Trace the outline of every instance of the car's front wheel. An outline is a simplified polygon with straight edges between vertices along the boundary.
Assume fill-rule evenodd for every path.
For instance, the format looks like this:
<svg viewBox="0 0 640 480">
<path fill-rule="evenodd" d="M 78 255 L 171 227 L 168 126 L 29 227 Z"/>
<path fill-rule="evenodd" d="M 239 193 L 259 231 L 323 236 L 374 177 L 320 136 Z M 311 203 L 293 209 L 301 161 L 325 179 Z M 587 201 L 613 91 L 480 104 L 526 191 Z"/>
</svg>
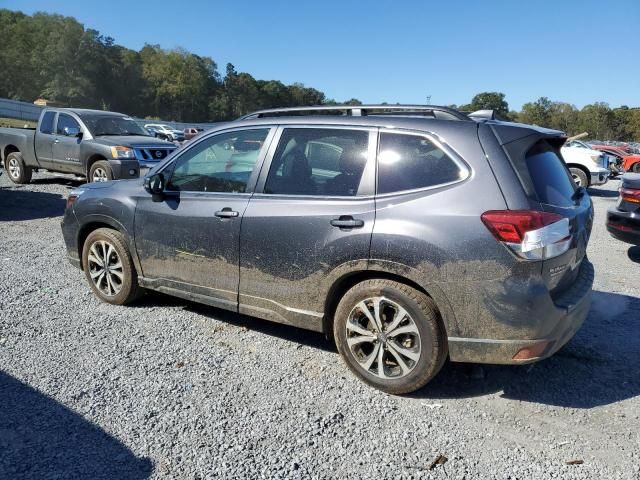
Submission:
<svg viewBox="0 0 640 480">
<path fill-rule="evenodd" d="M 109 181 L 113 179 L 113 173 L 110 166 L 108 162 L 104 160 L 100 160 L 95 162 L 91 167 L 89 173 L 89 182 L 104 182 Z"/>
<path fill-rule="evenodd" d="M 587 188 L 589 185 L 589 180 L 586 173 L 579 168 L 575 168 L 573 167 L 569 169 L 573 179 L 575 183 L 578 187 L 583 187 Z"/>
<path fill-rule="evenodd" d="M 138 285 L 137 273 L 131 259 L 130 253 L 123 235 L 118 231 L 105 228 L 99 228 L 90 233 L 84 243 L 82 257 L 82 262 L 85 275 L 93 291 L 99 299 L 110 304 L 123 305 L 130 303 L 140 296 L 141 289 Z"/>
<path fill-rule="evenodd" d="M 433 301 L 424 293 L 401 283 L 385 279 L 375 279 L 362 282 L 351 288 L 340 301 L 334 319 L 334 337 L 339 351 L 350 370 L 369 385 L 391 394 L 403 394 L 417 390 L 429 382 L 440 370 L 447 355 L 446 335 L 437 309 Z"/>
</svg>

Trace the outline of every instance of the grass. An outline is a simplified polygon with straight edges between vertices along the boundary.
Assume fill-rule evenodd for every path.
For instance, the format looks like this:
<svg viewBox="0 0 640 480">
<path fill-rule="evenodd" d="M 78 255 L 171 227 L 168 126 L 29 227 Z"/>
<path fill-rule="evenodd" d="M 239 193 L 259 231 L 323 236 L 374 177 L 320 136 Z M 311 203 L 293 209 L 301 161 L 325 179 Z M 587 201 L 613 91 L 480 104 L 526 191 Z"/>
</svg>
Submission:
<svg viewBox="0 0 640 480">
<path fill-rule="evenodd" d="M 5 127 L 22 128 L 26 126 L 32 128 L 36 128 L 37 122 L 32 121 L 9 118 L 0 117 L 0 127 Z"/>
</svg>

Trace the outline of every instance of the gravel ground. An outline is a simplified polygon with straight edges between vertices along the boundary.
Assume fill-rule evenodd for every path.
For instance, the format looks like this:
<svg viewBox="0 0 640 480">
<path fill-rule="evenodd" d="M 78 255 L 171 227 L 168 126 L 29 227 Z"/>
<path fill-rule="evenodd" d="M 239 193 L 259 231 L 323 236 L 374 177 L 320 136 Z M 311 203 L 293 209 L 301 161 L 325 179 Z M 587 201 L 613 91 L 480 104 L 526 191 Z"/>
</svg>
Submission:
<svg viewBox="0 0 640 480">
<path fill-rule="evenodd" d="M 133 307 L 116 307 L 100 303 L 90 292 L 82 274 L 67 263 L 59 226 L 67 190 L 78 183 L 66 177 L 38 173 L 32 186 L 14 187 L 5 176 L 0 177 L 0 478 L 364 478 L 618 478 L 640 479 L 640 250 L 609 238 L 603 225 L 606 208 L 614 203 L 618 181 L 592 191 L 597 214 L 588 253 L 597 270 L 593 308 L 587 321 L 575 338 L 553 358 L 531 366 L 513 367 L 448 364 L 431 384 L 409 397 L 388 396 L 365 386 L 348 373 L 331 343 L 318 334 L 266 322 L 155 294 Z M 440 454 L 448 460 L 431 465 Z"/>
</svg>

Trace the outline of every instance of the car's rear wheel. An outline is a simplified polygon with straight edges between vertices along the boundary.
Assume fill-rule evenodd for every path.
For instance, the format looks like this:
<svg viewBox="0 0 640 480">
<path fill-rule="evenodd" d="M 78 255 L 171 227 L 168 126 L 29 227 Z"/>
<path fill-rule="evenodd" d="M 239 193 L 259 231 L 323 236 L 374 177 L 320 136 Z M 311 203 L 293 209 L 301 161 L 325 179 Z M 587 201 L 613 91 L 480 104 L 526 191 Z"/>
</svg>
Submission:
<svg viewBox="0 0 640 480">
<path fill-rule="evenodd" d="M 30 182 L 32 178 L 32 168 L 25 165 L 22 154 L 18 152 L 14 152 L 9 154 L 8 154 L 5 160 L 5 169 L 10 180 L 16 184 L 26 184 Z"/>
<path fill-rule="evenodd" d="M 96 162 L 91 166 L 89 174 L 89 182 L 104 182 L 109 181 L 113 179 L 113 175 L 110 164 L 106 161 L 101 160 Z"/>
<path fill-rule="evenodd" d="M 437 309 L 433 301 L 422 292 L 401 283 L 384 279 L 366 280 L 352 288 L 342 297 L 334 318 L 334 337 L 339 351 L 350 370 L 368 384 L 387 393 L 400 394 L 412 392 L 427 384 L 441 369 L 447 354 L 446 335 Z"/>
<path fill-rule="evenodd" d="M 100 228 L 90 233 L 84 243 L 82 256 L 83 268 L 87 279 L 94 293 L 103 301 L 111 304 L 124 305 L 132 302 L 141 295 L 142 290 L 138 285 L 137 273 L 132 262 L 130 253 L 123 236 L 120 232 L 106 228 Z"/>
<path fill-rule="evenodd" d="M 632 165 L 631 170 L 633 173 L 640 173 L 640 162 L 639 162 Z"/>
<path fill-rule="evenodd" d="M 585 172 L 578 168 L 569 168 L 570 172 L 575 183 L 579 187 L 583 187 L 587 188 L 589 185 L 589 181 L 587 176 Z"/>
</svg>

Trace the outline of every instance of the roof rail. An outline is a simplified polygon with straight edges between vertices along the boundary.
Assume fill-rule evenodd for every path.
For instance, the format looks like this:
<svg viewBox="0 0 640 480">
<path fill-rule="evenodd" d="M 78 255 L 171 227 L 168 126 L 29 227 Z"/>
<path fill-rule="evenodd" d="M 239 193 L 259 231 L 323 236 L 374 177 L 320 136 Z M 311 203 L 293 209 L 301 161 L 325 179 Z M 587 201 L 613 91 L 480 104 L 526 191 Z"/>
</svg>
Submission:
<svg viewBox="0 0 640 480">
<path fill-rule="evenodd" d="M 447 107 L 427 105 L 337 105 L 326 106 L 318 105 L 316 106 L 280 108 L 278 109 L 270 109 L 258 111 L 242 116 L 237 120 L 242 120 L 259 118 L 307 114 L 312 115 L 315 113 L 332 114 L 334 111 L 336 115 L 357 116 L 382 115 L 389 116 L 391 115 L 430 116 L 434 118 L 438 118 L 437 113 L 443 114 L 439 118 L 467 121 L 471 120 L 466 115 L 456 110 Z"/>
</svg>

